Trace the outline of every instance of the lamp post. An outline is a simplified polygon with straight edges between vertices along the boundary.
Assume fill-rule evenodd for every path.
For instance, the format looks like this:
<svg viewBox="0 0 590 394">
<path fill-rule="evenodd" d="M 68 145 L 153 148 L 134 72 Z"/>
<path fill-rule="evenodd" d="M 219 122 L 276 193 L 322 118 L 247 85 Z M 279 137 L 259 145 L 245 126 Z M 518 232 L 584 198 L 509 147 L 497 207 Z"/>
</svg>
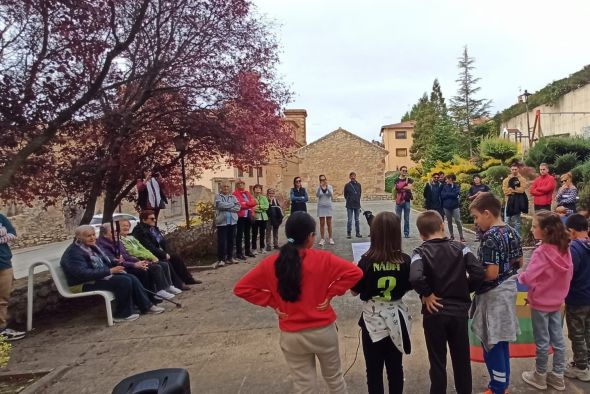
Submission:
<svg viewBox="0 0 590 394">
<path fill-rule="evenodd" d="M 529 116 L 528 97 L 532 95 L 531 93 L 530 93 L 525 89 L 523 94 L 522 94 L 524 101 L 526 110 L 527 128 L 527 138 L 529 145 L 532 144 L 531 137 L 530 123 Z"/>
<path fill-rule="evenodd" d="M 176 149 L 179 153 L 180 157 L 182 180 L 183 191 L 184 199 L 184 207 L 186 223 L 186 229 L 190 228 L 190 222 L 188 204 L 187 188 L 186 183 L 186 178 L 185 163 L 184 158 L 189 141 L 185 132 L 174 137 L 173 141 Z"/>
</svg>

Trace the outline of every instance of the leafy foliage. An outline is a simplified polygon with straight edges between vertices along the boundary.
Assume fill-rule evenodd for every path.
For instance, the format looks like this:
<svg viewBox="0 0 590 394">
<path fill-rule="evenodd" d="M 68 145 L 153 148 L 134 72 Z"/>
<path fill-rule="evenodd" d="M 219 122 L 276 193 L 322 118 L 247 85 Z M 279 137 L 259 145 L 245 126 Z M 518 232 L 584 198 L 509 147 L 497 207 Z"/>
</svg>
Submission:
<svg viewBox="0 0 590 394">
<path fill-rule="evenodd" d="M 528 151 L 528 155 L 526 161 L 527 165 L 537 168 L 540 164 L 544 162 L 550 165 L 554 164 L 558 156 L 569 153 L 574 153 L 578 155 L 579 160 L 587 160 L 590 156 L 590 140 L 579 137 L 543 137 Z"/>
<path fill-rule="evenodd" d="M 439 119 L 434 125 L 432 134 L 429 139 L 423 159 L 423 164 L 426 169 L 433 167 L 437 161 L 450 161 L 454 156 L 458 154 L 459 139 L 455 127 L 447 117 Z"/>
<path fill-rule="evenodd" d="M 517 148 L 516 144 L 506 139 L 500 138 L 489 138 L 485 139 L 481 142 L 480 149 L 482 156 L 493 159 L 500 160 L 502 164 L 507 164 L 507 160 L 513 158 L 517 153 Z"/>
<path fill-rule="evenodd" d="M 501 165 L 497 166 L 493 166 L 489 168 L 484 172 L 485 176 L 488 181 L 497 183 L 501 183 L 504 178 L 509 174 L 510 170 L 507 166 Z"/>
<path fill-rule="evenodd" d="M 582 182 L 586 184 L 590 184 L 590 161 L 588 161 L 584 163 L 577 166 L 571 170 L 573 178 L 573 182 L 576 184 Z"/>
<path fill-rule="evenodd" d="M 580 208 L 587 210 L 590 210 L 590 182 L 586 182 L 578 191 L 579 200 L 579 204 Z"/>
<path fill-rule="evenodd" d="M 12 346 L 4 337 L 5 336 L 0 336 L 0 368 L 2 368 L 6 367 L 10 358 L 10 354 Z"/>
<path fill-rule="evenodd" d="M 577 166 L 579 161 L 578 154 L 574 152 L 570 152 L 557 156 L 554 163 L 551 168 L 551 171 L 556 174 L 564 174 L 570 171 Z"/>
<path fill-rule="evenodd" d="M 396 171 L 388 175 L 385 179 L 385 186 L 384 191 L 388 193 L 392 193 L 393 191 L 394 182 L 397 177 L 399 177 L 399 173 L 400 172 Z"/>
</svg>

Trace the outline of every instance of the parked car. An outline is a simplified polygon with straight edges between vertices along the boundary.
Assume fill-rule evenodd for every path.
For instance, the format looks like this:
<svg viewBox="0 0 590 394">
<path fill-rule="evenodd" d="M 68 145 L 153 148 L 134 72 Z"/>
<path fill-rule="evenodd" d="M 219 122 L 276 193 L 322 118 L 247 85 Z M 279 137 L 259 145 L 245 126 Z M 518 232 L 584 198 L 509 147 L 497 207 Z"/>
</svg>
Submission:
<svg viewBox="0 0 590 394">
<path fill-rule="evenodd" d="M 135 216 L 130 214 L 120 213 L 114 213 L 113 216 L 114 221 L 122 220 L 124 219 L 129 220 L 130 224 L 130 231 L 132 231 L 135 226 L 139 223 L 139 218 Z M 96 232 L 96 236 L 98 237 L 100 225 L 102 224 L 103 214 L 98 214 L 93 216 L 93 218 L 89 224 L 94 227 Z"/>
</svg>

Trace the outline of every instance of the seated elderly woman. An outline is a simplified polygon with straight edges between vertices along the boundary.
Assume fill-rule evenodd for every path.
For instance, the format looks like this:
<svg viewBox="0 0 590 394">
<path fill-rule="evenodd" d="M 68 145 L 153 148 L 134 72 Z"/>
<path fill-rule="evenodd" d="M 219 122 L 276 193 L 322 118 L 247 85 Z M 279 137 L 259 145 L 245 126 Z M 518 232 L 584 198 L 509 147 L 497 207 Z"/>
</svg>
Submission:
<svg viewBox="0 0 590 394">
<path fill-rule="evenodd" d="M 145 289 L 156 292 L 156 297 L 148 293 L 150 300 L 155 303 L 160 302 L 159 299 L 164 298 L 168 299 L 173 298 L 175 294 L 179 294 L 181 291 L 172 285 L 168 278 L 170 277 L 169 270 L 167 263 L 152 262 L 151 260 L 141 260 L 129 254 L 122 242 L 113 238 L 112 227 L 111 223 L 105 223 L 100 226 L 99 233 L 99 237 L 97 241 L 97 245 L 107 256 L 112 261 L 116 261 L 118 265 L 124 266 L 126 271 L 139 279 Z"/>
<path fill-rule="evenodd" d="M 119 220 L 120 226 L 120 238 L 128 253 L 132 256 L 136 258 L 154 263 L 158 263 L 165 268 L 164 272 L 166 279 L 176 289 L 172 290 L 173 294 L 177 294 L 181 292 L 179 288 L 183 286 L 183 282 L 173 269 L 171 268 L 169 263 L 165 261 L 161 261 L 152 253 L 141 244 L 134 236 L 130 234 L 130 222 L 125 219 Z"/>
<path fill-rule="evenodd" d="M 161 313 L 165 310 L 151 303 L 138 279 L 134 276 L 126 273 L 124 267 L 109 259 L 96 245 L 95 229 L 89 225 L 83 225 L 76 228 L 75 235 L 75 241 L 67 248 L 62 257 L 60 263 L 67 279 L 68 284 L 73 292 L 105 290 L 115 293 L 116 307 L 113 318 L 116 322 L 131 321 L 135 320 L 140 316 L 132 310 L 132 305 L 136 305 L 141 313 L 156 314 Z"/>
<path fill-rule="evenodd" d="M 153 211 L 141 211 L 140 218 L 140 223 L 133 229 L 132 234 L 142 245 L 157 257 L 161 261 L 165 261 L 169 262 L 171 270 L 175 272 L 185 284 L 199 284 L 203 282 L 193 278 L 181 257 L 177 255 L 168 253 L 166 242 L 162 234 L 156 224 L 156 218 Z M 184 290 L 189 290 L 184 284 L 181 288 Z"/>
</svg>

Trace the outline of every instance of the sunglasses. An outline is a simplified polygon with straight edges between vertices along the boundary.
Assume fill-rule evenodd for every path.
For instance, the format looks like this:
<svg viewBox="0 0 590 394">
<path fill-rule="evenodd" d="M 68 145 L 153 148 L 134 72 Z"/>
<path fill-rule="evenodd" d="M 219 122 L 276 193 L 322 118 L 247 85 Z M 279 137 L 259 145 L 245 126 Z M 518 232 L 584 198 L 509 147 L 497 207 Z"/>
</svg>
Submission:
<svg viewBox="0 0 590 394">
<path fill-rule="evenodd" d="M 147 220 L 155 220 L 155 217 L 148 217 Z"/>
<path fill-rule="evenodd" d="M 301 180 L 296 180 L 295 183 L 301 183 Z"/>
</svg>

